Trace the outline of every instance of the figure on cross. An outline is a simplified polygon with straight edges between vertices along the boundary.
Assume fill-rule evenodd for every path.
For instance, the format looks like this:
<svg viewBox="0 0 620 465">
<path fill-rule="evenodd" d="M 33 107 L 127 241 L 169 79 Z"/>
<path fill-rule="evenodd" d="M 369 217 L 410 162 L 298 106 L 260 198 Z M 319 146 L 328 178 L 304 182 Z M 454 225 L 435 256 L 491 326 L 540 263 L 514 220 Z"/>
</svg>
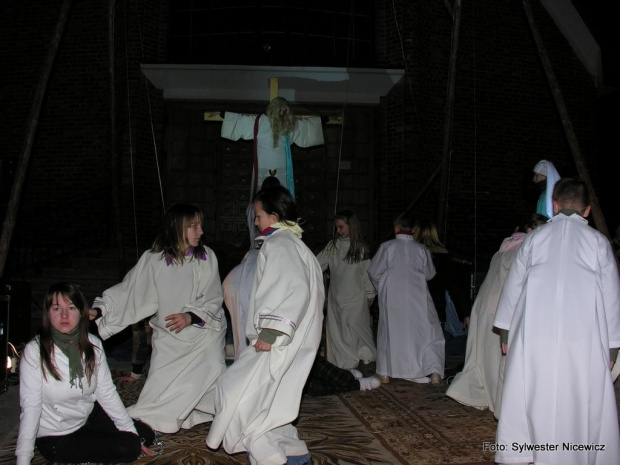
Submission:
<svg viewBox="0 0 620 465">
<path fill-rule="evenodd" d="M 277 177 L 282 185 L 287 187 L 294 197 L 294 187 L 293 166 L 291 152 L 291 145 L 295 144 L 300 147 L 310 147 L 324 144 L 321 118 L 317 116 L 304 118 L 296 118 L 287 100 L 282 97 L 274 97 L 267 107 L 265 114 L 260 115 L 225 112 L 221 132 L 221 137 L 235 141 L 241 139 L 254 141 L 254 156 L 252 182 L 252 194 L 265 178 L 271 175 Z"/>
</svg>

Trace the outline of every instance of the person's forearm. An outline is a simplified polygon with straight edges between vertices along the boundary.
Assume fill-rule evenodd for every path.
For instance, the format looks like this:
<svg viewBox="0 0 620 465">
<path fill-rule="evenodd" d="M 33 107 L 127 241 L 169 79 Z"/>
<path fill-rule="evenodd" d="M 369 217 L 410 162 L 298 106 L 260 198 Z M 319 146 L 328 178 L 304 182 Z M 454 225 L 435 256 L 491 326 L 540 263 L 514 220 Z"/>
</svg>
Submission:
<svg viewBox="0 0 620 465">
<path fill-rule="evenodd" d="M 500 342 L 503 343 L 507 344 L 508 343 L 509 331 L 510 330 L 504 329 L 499 329 L 500 337 Z"/>
<path fill-rule="evenodd" d="M 266 329 L 262 329 L 259 333 L 259 339 L 269 344 L 273 344 L 276 340 L 278 336 L 282 334 L 281 332 L 276 330 L 265 328 Z"/>
</svg>

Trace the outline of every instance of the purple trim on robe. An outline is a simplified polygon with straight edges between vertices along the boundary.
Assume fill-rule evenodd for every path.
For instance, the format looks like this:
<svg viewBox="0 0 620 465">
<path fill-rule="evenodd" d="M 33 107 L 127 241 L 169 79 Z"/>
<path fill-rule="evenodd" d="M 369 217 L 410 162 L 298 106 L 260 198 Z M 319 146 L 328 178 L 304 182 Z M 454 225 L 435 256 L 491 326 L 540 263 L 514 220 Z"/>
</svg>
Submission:
<svg viewBox="0 0 620 465">
<path fill-rule="evenodd" d="M 166 254 L 165 259 L 166 265 L 169 266 L 173 263 L 173 258 L 170 254 Z M 203 250 L 203 252 L 197 255 L 197 258 L 201 260 L 206 261 L 207 260 L 207 256 L 206 251 Z M 185 256 L 189 256 L 194 254 L 194 249 L 193 247 L 189 247 L 186 252 Z"/>
</svg>

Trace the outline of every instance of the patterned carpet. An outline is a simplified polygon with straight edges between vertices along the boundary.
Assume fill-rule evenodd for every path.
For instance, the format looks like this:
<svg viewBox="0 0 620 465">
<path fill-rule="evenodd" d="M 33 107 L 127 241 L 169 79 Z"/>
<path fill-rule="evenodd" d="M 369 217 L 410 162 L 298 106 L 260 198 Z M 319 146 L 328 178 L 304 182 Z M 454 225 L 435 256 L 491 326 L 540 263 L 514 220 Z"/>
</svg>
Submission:
<svg viewBox="0 0 620 465">
<path fill-rule="evenodd" d="M 415 384 L 400 380 L 392 380 L 377 390 L 348 392 L 337 396 L 315 397 L 304 396 L 297 425 L 300 435 L 306 442 L 313 457 L 314 464 L 405 464 L 436 465 L 456 463 L 474 465 L 493 465 L 493 454 L 483 451 L 483 442 L 494 442 L 496 423 L 491 412 L 466 408 L 444 396 L 446 386 L 438 387 Z M 214 451 L 207 449 L 204 443 L 209 426 L 201 425 L 189 430 L 183 430 L 177 434 L 164 436 L 165 452 L 159 457 L 142 459 L 136 463 L 168 465 L 246 464 L 244 454 L 229 456 L 221 449 Z M 144 381 L 118 384 L 119 393 L 128 406 L 135 402 Z M 16 431 L 1 448 L 0 465 L 14 463 Z M 45 460 L 37 454 L 32 464 L 46 464 Z M 367 374 L 375 369 L 370 365 L 362 368 Z M 115 378 L 128 373 L 113 372 Z"/>
</svg>

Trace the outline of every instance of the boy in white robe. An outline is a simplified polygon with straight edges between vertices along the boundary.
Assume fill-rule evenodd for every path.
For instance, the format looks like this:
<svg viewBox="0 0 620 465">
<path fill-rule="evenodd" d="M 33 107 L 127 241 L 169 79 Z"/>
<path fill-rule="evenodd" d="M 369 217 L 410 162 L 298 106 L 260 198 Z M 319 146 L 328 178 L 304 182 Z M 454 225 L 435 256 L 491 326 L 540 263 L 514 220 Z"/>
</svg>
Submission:
<svg viewBox="0 0 620 465">
<path fill-rule="evenodd" d="M 377 358 L 376 369 L 383 382 L 388 382 L 389 377 L 401 378 L 418 383 L 429 383 L 439 385 L 444 374 L 445 352 L 445 341 L 439 319 L 426 283 L 436 274 L 429 249 L 412 239 L 413 221 L 409 214 L 405 213 L 398 216 L 394 222 L 395 239 L 383 243 L 372 260 L 368 272 L 372 283 L 378 291 L 380 309 L 377 339 Z"/>
<path fill-rule="evenodd" d="M 323 315 L 324 291 L 321 269 L 314 255 L 300 239 L 302 231 L 296 222 L 297 214 L 293 199 L 284 187 L 278 186 L 259 192 L 255 201 L 256 223 L 262 232 L 258 239 L 263 242 L 258 255 L 245 333 L 250 343 L 217 382 L 216 403 L 216 415 L 206 440 L 208 447 L 216 448 L 223 442 L 224 449 L 230 454 L 246 451 L 252 465 L 281 465 L 290 461 L 301 464 L 310 464 L 312 459 L 304 442 L 298 438 L 297 431 L 292 422 L 297 418 L 303 389 L 316 355 L 321 337 Z"/>
<path fill-rule="evenodd" d="M 586 218 L 590 211 L 587 185 L 580 181 L 566 178 L 556 183 L 553 194 L 554 218 L 526 237 L 512 264 L 501 295 L 494 325 L 509 332 L 507 344 L 501 344 L 506 357 L 504 385 L 497 435 L 498 450 L 494 458 L 498 463 L 575 464 L 617 465 L 620 457 L 620 436 L 615 398 L 610 369 L 614 364 L 609 350 L 620 347 L 620 283 L 617 266 L 609 241 L 600 233 L 589 226 Z"/>
</svg>

